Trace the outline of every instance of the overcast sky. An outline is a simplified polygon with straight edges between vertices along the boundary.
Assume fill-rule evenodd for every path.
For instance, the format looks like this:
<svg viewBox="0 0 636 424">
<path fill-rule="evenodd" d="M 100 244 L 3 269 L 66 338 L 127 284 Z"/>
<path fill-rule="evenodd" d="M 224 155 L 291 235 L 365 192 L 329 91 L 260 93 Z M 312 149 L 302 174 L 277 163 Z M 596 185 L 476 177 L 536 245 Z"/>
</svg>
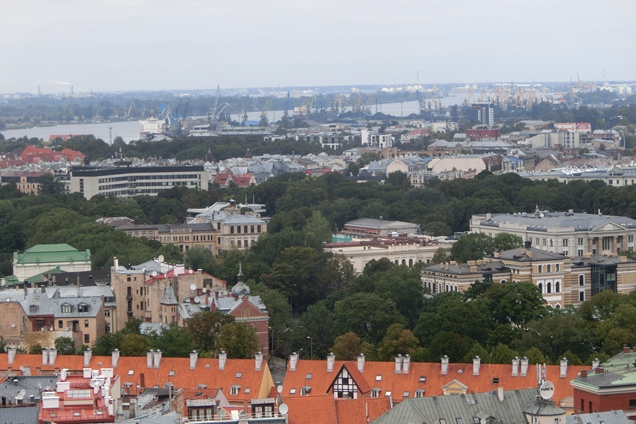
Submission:
<svg viewBox="0 0 636 424">
<path fill-rule="evenodd" d="M 43 93 L 67 92 L 73 84 L 75 92 L 141 90 L 261 87 L 415 83 L 418 77 L 421 84 L 466 82 L 555 81 L 577 80 L 577 72 L 583 81 L 636 80 L 636 1 L 630 0 L 382 0 L 161 0 L 145 1 L 123 0 L 19 0 L 3 0 L 0 18 L 0 92 L 36 92 L 39 84 Z"/>
</svg>

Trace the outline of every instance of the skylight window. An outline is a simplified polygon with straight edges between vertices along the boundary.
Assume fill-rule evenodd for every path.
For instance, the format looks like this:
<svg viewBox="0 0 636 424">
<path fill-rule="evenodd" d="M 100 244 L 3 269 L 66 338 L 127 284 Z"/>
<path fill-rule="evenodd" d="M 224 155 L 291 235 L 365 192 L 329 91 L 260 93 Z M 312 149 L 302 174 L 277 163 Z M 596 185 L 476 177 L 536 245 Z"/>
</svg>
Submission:
<svg viewBox="0 0 636 424">
<path fill-rule="evenodd" d="M 380 381 L 382 380 L 382 376 L 380 375 L 376 375 L 375 380 L 376 381 Z"/>
<path fill-rule="evenodd" d="M 308 380 L 310 380 L 312 378 L 312 374 L 311 373 L 307 373 L 305 378 Z"/>
<path fill-rule="evenodd" d="M 236 378 L 242 378 L 242 372 L 237 372 L 236 374 Z"/>
<path fill-rule="evenodd" d="M 134 373 L 134 369 L 130 369 L 128 372 L 128 375 L 133 375 Z"/>
<path fill-rule="evenodd" d="M 419 382 L 426 382 L 426 376 L 420 376 L 419 378 Z"/>
<path fill-rule="evenodd" d="M 169 373 L 170 378 L 171 377 L 175 375 L 175 371 L 173 370 L 172 369 Z"/>
<path fill-rule="evenodd" d="M 296 394 L 296 390 L 297 389 L 293 388 L 291 389 L 290 389 L 289 393 L 292 394 Z"/>
</svg>

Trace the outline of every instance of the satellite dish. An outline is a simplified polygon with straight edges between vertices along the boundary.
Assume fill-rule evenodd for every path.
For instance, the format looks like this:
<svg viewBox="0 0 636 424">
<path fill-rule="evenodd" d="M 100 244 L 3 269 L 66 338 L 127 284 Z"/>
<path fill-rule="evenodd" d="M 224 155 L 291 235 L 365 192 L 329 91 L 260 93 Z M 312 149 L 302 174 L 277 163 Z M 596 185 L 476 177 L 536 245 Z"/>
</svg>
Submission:
<svg viewBox="0 0 636 424">
<path fill-rule="evenodd" d="M 283 386 L 282 385 L 278 385 L 277 388 L 277 390 L 278 394 L 282 394 L 283 388 Z"/>
<path fill-rule="evenodd" d="M 200 303 L 200 298 L 199 296 L 195 296 L 194 299 L 194 301 L 196 304 Z"/>
<path fill-rule="evenodd" d="M 542 383 L 539 389 L 540 393 L 540 396 L 545 400 L 551 400 L 554 395 L 555 388 L 554 384 L 549 381 L 544 381 L 546 382 Z"/>
<path fill-rule="evenodd" d="M 195 291 L 196 290 L 196 286 L 194 283 L 190 285 L 190 289 L 191 291 Z"/>
<path fill-rule="evenodd" d="M 157 258 L 157 261 L 161 263 L 163 263 L 165 259 L 163 255 L 159 255 Z"/>
<path fill-rule="evenodd" d="M 287 405 L 284 403 L 282 403 L 279 407 L 279 413 L 283 414 L 283 415 L 287 414 L 289 410 Z"/>
<path fill-rule="evenodd" d="M 207 289 L 206 288 L 202 288 L 202 293 L 206 293 L 207 291 Z"/>
</svg>

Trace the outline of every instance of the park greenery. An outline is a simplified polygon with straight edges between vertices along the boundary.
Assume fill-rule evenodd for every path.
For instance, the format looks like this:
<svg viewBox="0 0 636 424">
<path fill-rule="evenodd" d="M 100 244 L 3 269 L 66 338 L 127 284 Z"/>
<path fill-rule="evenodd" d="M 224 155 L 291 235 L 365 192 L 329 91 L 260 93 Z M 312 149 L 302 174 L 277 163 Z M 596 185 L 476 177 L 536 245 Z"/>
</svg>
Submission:
<svg viewBox="0 0 636 424">
<path fill-rule="evenodd" d="M 370 262 L 359 276 L 344 257 L 323 251 L 323 243 L 330 241 L 332 232 L 351 220 L 364 217 L 420 223 L 423 232 L 436 236 L 468 231 L 470 215 L 491 212 L 507 213 L 573 209 L 578 212 L 613 214 L 636 218 L 636 186 L 610 187 L 601 182 L 576 181 L 566 185 L 553 181 L 532 181 L 511 173 L 497 176 L 485 171 L 472 180 L 428 181 L 423 187 L 413 188 L 403 173 L 391 174 L 383 184 L 371 183 L 359 184 L 335 172 L 313 179 L 302 173 L 286 173 L 257 186 L 196 191 L 178 187 L 154 197 L 142 196 L 125 199 L 98 196 L 86 201 L 79 193 L 62 194 L 51 185 L 40 195 L 23 195 L 12 185 L 0 186 L 0 273 L 10 276 L 12 253 L 42 243 L 67 243 L 78 249 L 91 249 L 93 269 L 104 269 L 112 265 L 113 255 L 123 263 L 137 264 L 162 254 L 168 260 L 208 272 L 234 285 L 240 264 L 252 294 L 260 295 L 269 310 L 273 353 L 284 358 L 294 351 L 320 359 L 332 351 L 343 360 L 364 352 L 369 359 L 390 360 L 394 354 L 409 354 L 417 361 L 437 361 L 444 353 L 454 361 L 466 361 L 477 355 L 490 362 L 506 362 L 515 356 L 527 356 L 533 362 L 553 363 L 565 356 L 574 364 L 614 354 L 623 344 L 636 345 L 636 296 L 603 292 L 576 308 L 551 309 L 544 304 L 538 289 L 529 283 L 475 284 L 465 293 L 442 293 L 429 297 L 420 281 L 421 263 L 411 268 L 382 260 Z M 246 197 L 265 204 L 271 220 L 267 233 L 250 250 L 224 252 L 216 258 L 204 249 L 193 249 L 184 259 L 176 247 L 141 238 L 133 238 L 94 221 L 106 216 L 128 216 L 144 223 L 165 223 L 185 219 L 187 208 L 199 208 L 232 198 L 242 200 Z M 160 349 L 168 356 L 185 356 L 192 348 L 212 357 L 223 349 L 232 357 L 247 357 L 257 349 L 250 331 L 227 317 L 206 313 L 190 322 L 186 328 L 175 328 L 142 337 L 134 323 L 121 333 L 105 335 L 92 346 L 96 354 L 107 354 L 116 347 L 124 354 L 142 355 L 148 348 Z M 437 252 L 436 261 L 477 259 L 481 256 L 519 246 L 521 241 L 507 234 L 493 239 L 483 235 L 466 235 L 449 252 Z"/>
</svg>

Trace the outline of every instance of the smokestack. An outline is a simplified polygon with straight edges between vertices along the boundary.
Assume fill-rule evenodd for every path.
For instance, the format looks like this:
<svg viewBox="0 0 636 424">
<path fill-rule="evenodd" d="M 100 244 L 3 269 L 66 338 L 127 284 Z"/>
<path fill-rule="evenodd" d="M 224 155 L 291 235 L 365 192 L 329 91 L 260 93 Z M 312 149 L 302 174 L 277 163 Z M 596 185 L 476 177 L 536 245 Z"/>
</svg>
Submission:
<svg viewBox="0 0 636 424">
<path fill-rule="evenodd" d="M 334 369 L 335 360 L 335 356 L 331 351 L 327 357 L 327 372 L 331 373 Z"/>
<path fill-rule="evenodd" d="M 402 365 L 402 373 L 404 374 L 408 374 L 410 370 L 410 355 L 406 354 L 403 358 Z"/>
<path fill-rule="evenodd" d="M 12 346 L 8 348 L 8 365 L 12 365 L 15 359 L 16 355 L 17 352 L 15 347 Z"/>
<path fill-rule="evenodd" d="M 442 375 L 446 375 L 448 372 L 449 359 L 447 355 L 444 355 L 441 359 L 441 373 Z"/>
<path fill-rule="evenodd" d="M 84 366 L 87 367 L 91 364 L 90 363 L 92 354 L 92 352 L 90 348 L 84 351 Z"/>
<path fill-rule="evenodd" d="M 57 355 L 57 352 L 56 348 L 50 348 L 49 353 L 49 365 L 53 366 L 55 363 Z"/>
<path fill-rule="evenodd" d="M 224 370 L 226 364 L 227 356 L 226 352 L 225 351 L 221 351 L 219 354 L 219 359 L 218 357 L 219 363 L 219 370 Z"/>
<path fill-rule="evenodd" d="M 198 352 L 195 350 L 193 350 L 190 354 L 190 369 L 195 369 L 198 358 Z"/>
<path fill-rule="evenodd" d="M 403 359 L 401 354 L 398 354 L 395 358 L 395 373 L 397 374 L 401 373 Z"/>
<path fill-rule="evenodd" d="M 117 348 L 111 352 L 111 360 L 112 366 L 113 368 L 117 367 L 120 355 L 120 353 L 118 349 Z"/>
<path fill-rule="evenodd" d="M 560 362 L 560 377 L 563 378 L 567 377 L 568 362 L 566 358 L 563 358 Z"/>
<path fill-rule="evenodd" d="M 481 363 L 480 358 L 479 356 L 475 356 L 473 359 L 473 375 L 475 375 L 475 376 L 479 375 L 480 369 L 480 365 Z"/>
<path fill-rule="evenodd" d="M 159 368 L 162 356 L 162 354 L 161 350 L 157 349 L 154 353 L 153 355 L 154 361 L 154 368 Z"/>
<path fill-rule="evenodd" d="M 153 366 L 153 361 L 154 351 L 155 350 L 151 349 L 147 352 L 147 368 L 152 368 Z"/>
<path fill-rule="evenodd" d="M 529 364 L 529 361 L 527 357 L 523 357 L 521 360 L 521 370 L 520 372 L 522 377 L 523 377 L 527 376 Z"/>
<path fill-rule="evenodd" d="M 260 351 L 256 353 L 255 358 L 255 369 L 256 371 L 260 371 L 262 366 L 263 360 L 263 355 Z"/>
<path fill-rule="evenodd" d="M 361 352 L 358 356 L 357 361 L 357 367 L 360 372 L 362 372 L 364 371 L 365 363 L 365 355 L 362 353 Z"/>
<path fill-rule="evenodd" d="M 48 363 L 49 353 L 48 348 L 43 348 L 42 351 L 42 365 L 48 365 Z"/>
</svg>

